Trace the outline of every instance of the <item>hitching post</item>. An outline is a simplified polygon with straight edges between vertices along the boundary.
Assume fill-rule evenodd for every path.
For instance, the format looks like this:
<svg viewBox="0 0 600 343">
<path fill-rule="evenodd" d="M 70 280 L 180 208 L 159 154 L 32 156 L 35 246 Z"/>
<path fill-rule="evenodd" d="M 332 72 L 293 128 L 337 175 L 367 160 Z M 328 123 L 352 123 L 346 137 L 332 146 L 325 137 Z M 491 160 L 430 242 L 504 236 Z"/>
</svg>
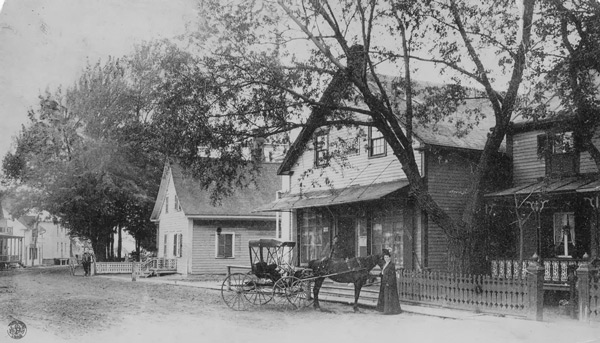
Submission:
<svg viewBox="0 0 600 343">
<path fill-rule="evenodd" d="M 537 260 L 537 256 L 534 254 L 534 260 L 529 262 L 527 269 L 528 300 L 529 303 L 527 315 L 528 319 L 534 319 L 538 321 L 543 321 L 543 312 L 544 292 L 543 288 L 544 276 L 544 268 Z"/>
</svg>

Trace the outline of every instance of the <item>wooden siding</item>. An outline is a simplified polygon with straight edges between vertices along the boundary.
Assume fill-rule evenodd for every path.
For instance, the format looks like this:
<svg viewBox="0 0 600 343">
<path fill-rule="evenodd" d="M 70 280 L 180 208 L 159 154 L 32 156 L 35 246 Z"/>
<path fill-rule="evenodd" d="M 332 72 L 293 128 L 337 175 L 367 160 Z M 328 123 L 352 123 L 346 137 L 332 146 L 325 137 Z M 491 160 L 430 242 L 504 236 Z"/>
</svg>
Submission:
<svg viewBox="0 0 600 343">
<path fill-rule="evenodd" d="M 459 218 L 465 203 L 468 190 L 475 166 L 475 162 L 464 155 L 455 153 L 439 153 L 429 152 L 427 155 L 427 177 L 428 189 L 436 203 L 453 218 Z M 427 235 L 428 241 L 428 249 L 427 253 L 428 263 L 427 267 L 442 271 L 447 270 L 448 264 L 448 255 L 447 238 L 443 230 L 429 218 Z"/>
<path fill-rule="evenodd" d="M 544 159 L 538 157 L 537 136 L 544 133 L 546 131 L 537 130 L 515 134 L 512 138 L 513 142 L 513 149 L 512 153 L 513 159 L 513 181 L 515 185 L 531 182 L 535 182 L 539 178 L 545 176 L 545 163 Z"/>
<path fill-rule="evenodd" d="M 274 238 L 275 234 L 275 221 L 210 221 L 194 220 L 193 227 L 192 258 L 191 274 L 226 274 L 226 265 L 233 265 L 250 266 L 249 255 L 248 241 L 253 239 L 266 238 Z M 233 233 L 235 236 L 233 258 L 216 258 L 215 244 L 217 227 L 222 227 L 222 233 Z"/>
<path fill-rule="evenodd" d="M 172 177 L 169 172 L 167 194 L 170 199 L 163 202 L 158 221 L 158 234 L 157 239 L 158 249 L 157 256 L 165 258 L 177 258 L 177 272 L 185 275 L 189 271 L 188 264 L 190 253 L 189 249 L 190 233 L 188 229 L 188 219 L 182 211 L 176 211 L 174 199 L 176 193 Z M 183 245 L 182 250 L 182 256 L 178 257 L 173 255 L 174 234 L 182 234 Z M 167 248 L 165 253 L 164 246 L 164 238 L 167 234 Z M 169 211 L 164 207 L 169 206 Z"/>
<path fill-rule="evenodd" d="M 513 143 L 512 147 L 513 165 L 513 179 L 514 185 L 526 183 L 534 182 L 541 178 L 545 177 L 546 170 L 545 165 L 545 160 L 538 157 L 537 136 L 546 132 L 542 130 L 533 130 L 535 131 L 519 132 L 512 136 Z M 594 161 L 587 152 L 580 153 L 580 173 L 594 173 L 598 171 Z M 594 144 L 600 147 L 600 132 L 596 132 L 594 139 Z"/>
<path fill-rule="evenodd" d="M 345 161 L 332 160 L 327 168 L 314 168 L 315 153 L 312 139 L 307 145 L 303 153 L 291 169 L 292 175 L 290 182 L 290 193 L 307 192 L 314 190 L 327 189 L 331 187 L 338 189 L 345 187 L 351 183 L 355 185 L 367 185 L 373 183 L 376 179 L 377 183 L 402 179 L 406 178 L 399 161 L 393 154 L 388 144 L 387 149 L 387 155 L 382 157 L 369 158 L 367 148 L 368 142 L 367 135 L 359 137 L 359 154 L 349 155 Z M 339 130 L 332 128 L 329 133 L 329 141 L 331 146 L 344 137 L 358 137 L 358 130 L 346 127 Z M 418 166 L 421 166 L 420 159 L 420 151 L 415 151 Z M 327 185 L 326 180 L 327 178 L 331 183 Z M 310 171 L 305 175 L 305 171 Z M 364 127 L 363 131 L 368 130 Z"/>
<path fill-rule="evenodd" d="M 598 172 L 598 169 L 594 161 L 588 152 L 585 152 L 580 155 L 580 173 L 594 173 Z M 593 141 L 596 147 L 600 147 L 600 130 L 595 133 Z"/>
</svg>

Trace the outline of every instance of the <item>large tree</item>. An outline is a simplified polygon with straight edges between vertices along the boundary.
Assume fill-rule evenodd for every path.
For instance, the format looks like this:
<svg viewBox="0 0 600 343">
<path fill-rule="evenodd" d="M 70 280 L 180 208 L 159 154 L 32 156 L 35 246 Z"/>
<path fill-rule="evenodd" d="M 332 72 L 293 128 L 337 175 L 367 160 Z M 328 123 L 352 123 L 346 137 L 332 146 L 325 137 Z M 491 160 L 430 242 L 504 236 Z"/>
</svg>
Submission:
<svg viewBox="0 0 600 343">
<path fill-rule="evenodd" d="M 162 141 L 156 139 L 151 119 L 152 114 L 159 101 L 160 89 L 166 81 L 163 76 L 170 68 L 176 69 L 186 61 L 187 55 L 167 42 L 157 42 L 140 47 L 130 56 L 88 66 L 74 85 L 63 90 L 59 89 L 40 97 L 40 105 L 29 113 L 29 121 L 16 139 L 16 151 L 5 156 L 3 166 L 6 176 L 19 181 L 13 192 L 13 209 L 16 215 L 33 209 L 50 211 L 70 231 L 71 235 L 89 239 L 100 260 L 113 257 L 112 238 L 124 228 L 136 238 L 138 251 L 142 243 L 149 249 L 153 249 L 154 225 L 149 220 L 158 189 L 166 149 Z"/>
<path fill-rule="evenodd" d="M 409 180 L 411 192 L 416 202 L 447 235 L 454 269 L 468 270 L 470 257 L 473 252 L 482 202 L 482 185 L 485 175 L 493 166 L 493 157 L 499 150 L 518 102 L 519 89 L 525 72 L 532 31 L 534 1 L 403 1 L 255 1 L 236 4 L 205 0 L 201 7 L 207 19 L 201 27 L 203 47 L 215 47 L 201 62 L 212 77 L 211 106 L 204 118 L 227 123 L 227 130 L 251 132 L 256 135 L 268 136 L 300 126 L 317 127 L 331 125 L 372 125 L 383 133 Z M 475 169 L 467 203 L 461 218 L 452 217 L 432 198 L 420 175 L 411 140 L 412 124 L 419 122 L 433 123 L 444 119 L 469 98 L 468 87 L 477 87 L 494 115 L 494 124 Z M 419 77 L 418 65 L 436 66 L 451 77 L 449 86 L 419 88 L 411 81 Z M 475 111 L 470 113 L 473 125 L 484 113 Z M 457 136 L 468 122 L 458 120 Z M 360 113 L 369 119 L 360 121 L 350 113 Z M 381 74 L 397 76 L 392 82 Z M 306 123 L 306 113 L 311 111 L 311 120 Z M 426 101 L 414 102 L 416 95 Z"/>
<path fill-rule="evenodd" d="M 570 130 L 574 132 L 579 146 L 590 154 L 600 171 L 600 152 L 593 142 L 594 135 L 600 123 L 600 54 L 600 4 L 597 0 L 567 1 L 551 0 L 543 3 L 539 22 L 536 27 L 543 42 L 535 50 L 533 67 L 539 77 L 532 81 L 532 110 L 526 113 L 527 117 L 536 120 L 541 120 L 554 116 L 571 118 L 567 121 Z M 559 126 L 558 130 L 565 130 L 564 126 Z"/>
</svg>

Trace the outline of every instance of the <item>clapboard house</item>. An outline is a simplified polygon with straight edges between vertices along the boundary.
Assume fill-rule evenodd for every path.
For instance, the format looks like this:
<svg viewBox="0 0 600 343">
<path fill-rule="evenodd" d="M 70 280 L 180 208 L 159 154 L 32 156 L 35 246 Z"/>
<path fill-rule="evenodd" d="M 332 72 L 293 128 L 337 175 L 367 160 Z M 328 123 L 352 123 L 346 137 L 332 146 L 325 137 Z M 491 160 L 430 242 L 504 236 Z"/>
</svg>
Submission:
<svg viewBox="0 0 600 343">
<path fill-rule="evenodd" d="M 337 257 L 364 256 L 381 252 L 382 248 L 391 249 L 398 268 L 444 270 L 448 269 L 447 239 L 441 228 L 428 218 L 428 214 L 417 207 L 409 192 L 408 182 L 400 164 L 380 132 L 372 127 L 332 127 L 304 128 L 291 147 L 277 173 L 283 177 L 283 187 L 276 200 L 256 211 L 279 211 L 282 215 L 282 238 L 298 241 L 298 261 L 302 265 L 313 259 L 329 256 L 333 238 L 337 239 Z M 478 108 L 488 116 L 464 135 L 459 137 L 455 125 L 448 119 L 427 125 L 414 121 L 413 144 L 417 163 L 431 195 L 451 216 L 461 216 L 473 171 L 487 138 L 493 116 L 484 101 L 472 100 L 454 116 L 468 120 L 466 108 Z M 334 156 L 326 164 L 322 156 Z M 359 114 L 355 114 L 359 120 L 369 120 Z"/>
<path fill-rule="evenodd" d="M 167 162 L 165 166 L 151 220 L 157 223 L 157 257 L 176 261 L 177 272 L 181 274 L 224 274 L 228 265 L 248 265 L 249 257 L 248 240 L 275 237 L 277 215 L 273 213 L 252 213 L 253 208 L 273 200 L 282 183 L 276 173 L 279 163 L 262 162 L 261 172 L 256 184 L 246 188 L 236 190 L 232 196 L 224 198 L 221 204 L 212 204 L 209 191 L 202 187 L 199 181 L 188 175 L 177 162 Z"/>
<path fill-rule="evenodd" d="M 596 165 L 588 152 L 583 151 L 570 117 L 555 117 L 537 121 L 513 123 L 507 137 L 507 152 L 512 162 L 512 185 L 503 190 L 486 194 L 488 205 L 498 216 L 512 218 L 511 224 L 497 229 L 504 230 L 504 237 L 512 237 L 505 244 L 504 250 L 507 254 L 498 257 L 493 266 L 495 274 L 501 274 L 518 272 L 521 268 L 514 265 L 534 257 L 542 260 L 546 270 L 546 282 L 548 287 L 555 283 L 558 287 L 565 286 L 568 279 L 568 266 L 575 268 L 583 258 L 598 257 L 599 249 L 598 223 L 600 200 L 600 182 Z M 595 132 L 592 144 L 600 146 L 600 133 Z"/>
</svg>

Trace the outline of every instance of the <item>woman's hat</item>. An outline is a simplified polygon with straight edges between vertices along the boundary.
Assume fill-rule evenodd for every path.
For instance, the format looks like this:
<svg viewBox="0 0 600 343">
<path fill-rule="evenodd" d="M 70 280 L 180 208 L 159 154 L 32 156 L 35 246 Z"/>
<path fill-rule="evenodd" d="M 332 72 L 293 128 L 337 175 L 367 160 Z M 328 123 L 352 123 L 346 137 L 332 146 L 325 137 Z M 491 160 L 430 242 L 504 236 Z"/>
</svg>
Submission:
<svg viewBox="0 0 600 343">
<path fill-rule="evenodd" d="M 382 255 L 386 255 L 391 257 L 391 253 L 390 253 L 389 249 L 382 249 Z"/>
</svg>

